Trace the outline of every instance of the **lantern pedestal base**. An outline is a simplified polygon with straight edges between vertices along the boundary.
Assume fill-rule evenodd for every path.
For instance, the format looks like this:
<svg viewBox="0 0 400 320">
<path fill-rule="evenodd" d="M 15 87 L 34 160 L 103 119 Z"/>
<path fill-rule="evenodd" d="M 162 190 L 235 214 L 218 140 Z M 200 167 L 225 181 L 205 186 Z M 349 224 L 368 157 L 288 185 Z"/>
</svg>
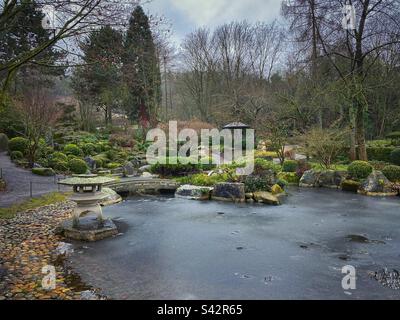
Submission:
<svg viewBox="0 0 400 320">
<path fill-rule="evenodd" d="M 96 217 L 90 216 L 79 218 L 78 226 L 75 226 L 74 219 L 64 221 L 61 225 L 62 232 L 65 237 L 69 239 L 81 241 L 85 241 L 92 242 L 97 241 L 114 236 L 118 234 L 118 230 L 114 222 L 110 219 L 106 219 L 101 221 Z"/>
</svg>

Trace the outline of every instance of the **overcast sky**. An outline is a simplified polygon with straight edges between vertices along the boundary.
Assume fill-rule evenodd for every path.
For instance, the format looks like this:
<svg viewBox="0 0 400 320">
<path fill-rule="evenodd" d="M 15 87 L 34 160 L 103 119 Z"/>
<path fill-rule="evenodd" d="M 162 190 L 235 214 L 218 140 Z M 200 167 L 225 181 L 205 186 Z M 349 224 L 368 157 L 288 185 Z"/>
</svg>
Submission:
<svg viewBox="0 0 400 320">
<path fill-rule="evenodd" d="M 179 43 L 187 33 L 193 32 L 196 28 L 206 26 L 212 28 L 218 25 L 235 20 L 241 21 L 245 19 L 251 22 L 260 21 L 269 22 L 279 17 L 281 0 L 153 0 L 153 2 L 144 6 L 146 10 L 153 14 L 165 16 L 172 25 L 173 33 L 173 40 Z"/>
</svg>

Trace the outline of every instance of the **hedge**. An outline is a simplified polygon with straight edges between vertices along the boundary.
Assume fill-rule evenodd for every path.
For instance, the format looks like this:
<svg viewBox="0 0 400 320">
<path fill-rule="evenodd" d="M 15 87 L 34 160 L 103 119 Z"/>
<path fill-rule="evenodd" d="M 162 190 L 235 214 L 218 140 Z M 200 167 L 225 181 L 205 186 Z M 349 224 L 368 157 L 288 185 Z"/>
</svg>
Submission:
<svg viewBox="0 0 400 320">
<path fill-rule="evenodd" d="M 32 173 L 37 175 L 44 176 L 54 176 L 55 174 L 54 170 L 50 168 L 33 168 L 32 171 Z"/>
<path fill-rule="evenodd" d="M 367 151 L 368 159 L 372 161 L 379 161 L 390 162 L 391 160 L 391 154 L 394 149 L 395 151 L 395 147 L 367 147 Z"/>
</svg>

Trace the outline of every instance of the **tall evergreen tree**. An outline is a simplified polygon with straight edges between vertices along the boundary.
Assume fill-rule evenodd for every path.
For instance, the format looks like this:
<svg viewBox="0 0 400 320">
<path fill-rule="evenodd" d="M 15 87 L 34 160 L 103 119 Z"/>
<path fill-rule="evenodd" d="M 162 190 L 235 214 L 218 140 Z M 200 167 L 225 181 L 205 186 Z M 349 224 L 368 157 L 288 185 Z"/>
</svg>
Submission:
<svg viewBox="0 0 400 320">
<path fill-rule="evenodd" d="M 10 21 L 0 32 L 0 64 L 13 59 L 23 54 L 44 43 L 49 41 L 52 31 L 46 30 L 42 27 L 42 20 L 44 15 L 36 1 L 23 1 L 17 5 L 20 7 L 14 19 Z M 51 77 L 63 74 L 64 68 L 54 68 L 54 64 L 63 55 L 50 47 L 37 56 L 29 63 L 25 65 L 16 72 L 10 75 L 6 73 L 0 74 L 0 81 L 7 81 L 14 80 L 14 92 L 18 89 L 24 90 L 24 86 L 28 86 L 33 82 L 42 81 L 44 85 L 48 85 L 51 80 Z"/>
<path fill-rule="evenodd" d="M 84 56 L 84 66 L 76 70 L 73 80 L 73 86 L 75 91 L 80 98 L 82 103 L 88 103 L 96 106 L 104 111 L 106 125 L 111 123 L 112 110 L 122 106 L 123 96 L 121 78 L 121 73 L 123 46 L 123 38 L 121 33 L 109 26 L 105 26 L 100 29 L 91 33 L 87 39 L 80 46 Z"/>
<path fill-rule="evenodd" d="M 123 68 L 124 80 L 129 96 L 126 102 L 127 113 L 130 120 L 134 121 L 138 120 L 142 126 L 146 127 L 151 123 L 153 124 L 157 122 L 157 110 L 161 103 L 161 83 L 160 68 L 155 45 L 148 18 L 141 7 L 137 6 L 133 12 L 130 21 L 125 41 L 125 51 Z"/>
</svg>

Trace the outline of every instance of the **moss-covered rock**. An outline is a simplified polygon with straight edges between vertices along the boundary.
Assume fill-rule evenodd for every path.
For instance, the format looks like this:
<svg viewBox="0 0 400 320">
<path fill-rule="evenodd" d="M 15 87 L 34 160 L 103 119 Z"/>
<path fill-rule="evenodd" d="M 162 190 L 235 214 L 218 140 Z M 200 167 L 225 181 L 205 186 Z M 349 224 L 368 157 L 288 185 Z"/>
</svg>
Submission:
<svg viewBox="0 0 400 320">
<path fill-rule="evenodd" d="M 341 187 L 343 191 L 357 193 L 359 188 L 360 188 L 360 182 L 354 180 L 348 179 L 343 181 Z"/>
<path fill-rule="evenodd" d="M 271 193 L 274 195 L 280 194 L 285 192 L 284 191 L 277 183 L 276 185 L 272 186 L 271 189 Z"/>
<path fill-rule="evenodd" d="M 261 203 L 272 205 L 279 205 L 281 204 L 279 200 L 276 196 L 269 192 L 261 191 L 257 192 L 255 192 L 253 196 L 255 201 Z"/>
<path fill-rule="evenodd" d="M 367 178 L 367 179 L 362 182 L 359 191 L 359 193 L 371 196 L 393 196 L 397 195 L 397 192 L 393 192 L 392 185 L 390 181 L 386 178 L 382 172 L 378 171 L 373 171 Z"/>
</svg>

